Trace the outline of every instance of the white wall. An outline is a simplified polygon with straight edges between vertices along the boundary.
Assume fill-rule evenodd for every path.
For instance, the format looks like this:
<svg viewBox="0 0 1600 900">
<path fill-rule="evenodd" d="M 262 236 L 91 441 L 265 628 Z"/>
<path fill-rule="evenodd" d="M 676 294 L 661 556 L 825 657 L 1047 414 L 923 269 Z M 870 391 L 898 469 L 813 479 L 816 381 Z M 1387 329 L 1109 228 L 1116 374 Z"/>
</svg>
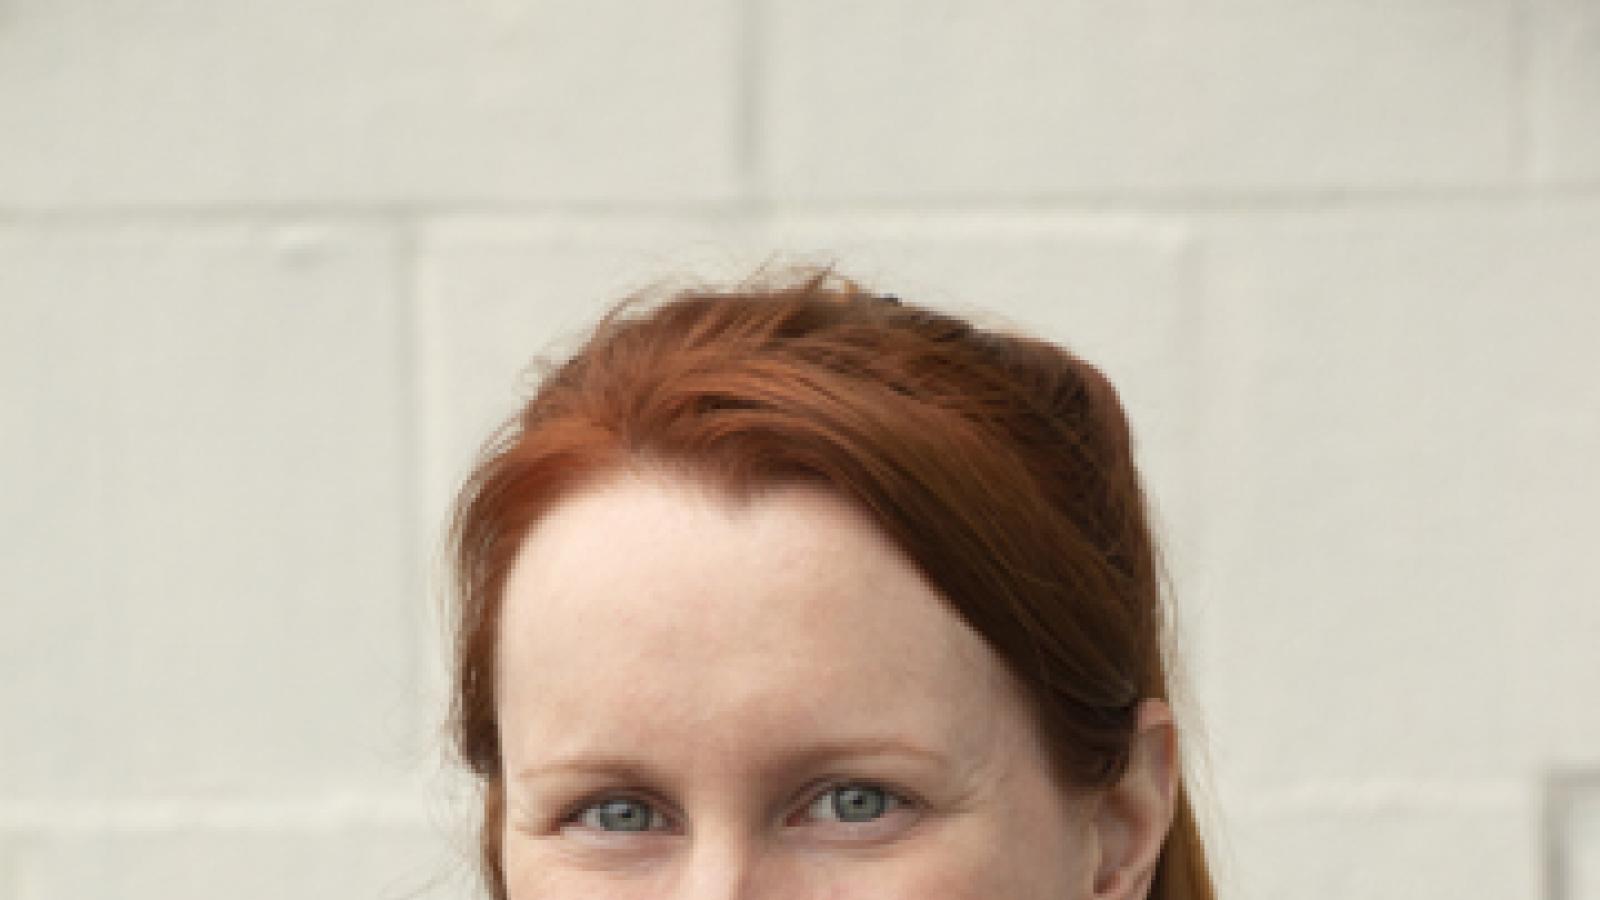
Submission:
<svg viewBox="0 0 1600 900">
<path fill-rule="evenodd" d="M 845 271 L 903 298 L 1041 331 L 1107 366 L 1132 408 L 1176 583 L 1218 861 L 1227 898 L 1570 900 L 1600 899 L 1600 645 L 1600 476 L 1600 5 L 1588 0 L 680 0 L 273 0 L 0 0 L 0 795 L 0 899 L 469 897 L 471 851 L 459 781 L 441 773 L 440 515 L 474 445 L 527 385 L 518 375 L 534 353 L 560 353 L 619 292 L 666 274 L 739 275 L 775 250 L 792 260 L 838 259 Z"/>
</svg>

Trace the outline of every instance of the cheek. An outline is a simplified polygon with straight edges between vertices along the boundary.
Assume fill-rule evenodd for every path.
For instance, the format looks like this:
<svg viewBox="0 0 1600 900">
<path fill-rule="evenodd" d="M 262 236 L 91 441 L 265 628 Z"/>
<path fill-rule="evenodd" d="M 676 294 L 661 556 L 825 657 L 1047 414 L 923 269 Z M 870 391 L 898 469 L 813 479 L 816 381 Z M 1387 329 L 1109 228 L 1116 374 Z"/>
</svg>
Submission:
<svg viewBox="0 0 1600 900">
<path fill-rule="evenodd" d="M 755 886 L 761 895 L 801 900 L 1084 900 L 1092 895 L 1092 831 L 1067 814 L 1047 787 L 1037 794 L 1013 797 L 992 809 L 948 820 L 915 843 L 871 860 L 848 852 L 813 854 L 778 853 L 755 865 Z M 505 860 L 508 900 L 676 900 L 694 879 L 682 870 L 683 860 L 656 859 L 655 865 L 632 870 L 592 868 L 529 843 L 514 832 L 506 835 Z"/>
<path fill-rule="evenodd" d="M 843 858 L 822 861 L 807 884 L 817 889 L 810 893 L 782 894 L 807 900 L 1087 900 L 1092 896 L 1096 854 L 1095 835 L 1085 808 L 1065 800 L 1048 782 L 1017 778 L 982 807 L 943 821 L 910 846 L 872 861 Z"/>
<path fill-rule="evenodd" d="M 604 871 L 534 852 L 523 852 L 511 846 L 504 855 L 506 887 L 508 900 L 591 900 L 596 897 L 613 900 L 658 900 L 672 896 L 665 866 L 654 873 L 629 874 L 626 870 Z"/>
<path fill-rule="evenodd" d="M 1085 900 L 1093 896 L 1094 873 L 1098 855 L 1089 799 L 1061 791 L 1041 765 L 1018 764 L 1009 767 L 981 806 L 951 822 L 922 856 L 926 865 L 907 897 L 917 896 L 942 900 L 977 900 L 981 898 L 1005 898 L 1009 900 Z"/>
<path fill-rule="evenodd" d="M 905 860 L 893 879 L 895 891 L 870 890 L 838 895 L 856 900 L 876 900 L 880 898 L 938 900 L 1077 900 L 1091 896 L 1087 848 L 1078 836 L 1063 830 L 1059 823 L 1039 823 L 1042 827 L 1026 828 L 1019 824 L 973 830 Z"/>
</svg>

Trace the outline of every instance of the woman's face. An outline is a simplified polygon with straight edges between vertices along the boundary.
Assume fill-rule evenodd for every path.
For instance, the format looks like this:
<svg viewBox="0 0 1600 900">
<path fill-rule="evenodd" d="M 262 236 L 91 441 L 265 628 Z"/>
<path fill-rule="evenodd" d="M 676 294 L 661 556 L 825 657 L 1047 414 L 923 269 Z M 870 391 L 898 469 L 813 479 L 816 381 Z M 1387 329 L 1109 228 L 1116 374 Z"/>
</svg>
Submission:
<svg viewBox="0 0 1600 900">
<path fill-rule="evenodd" d="M 1092 896 L 1095 836 L 1086 798 L 1057 789 L 1018 691 L 994 654 L 864 515 L 818 488 L 785 487 L 742 508 L 674 476 L 633 474 L 577 495 L 552 510 L 525 540 L 505 588 L 497 688 L 506 788 L 503 863 L 511 900 L 634 900 L 768 898 L 854 900 L 1068 900 Z"/>
</svg>

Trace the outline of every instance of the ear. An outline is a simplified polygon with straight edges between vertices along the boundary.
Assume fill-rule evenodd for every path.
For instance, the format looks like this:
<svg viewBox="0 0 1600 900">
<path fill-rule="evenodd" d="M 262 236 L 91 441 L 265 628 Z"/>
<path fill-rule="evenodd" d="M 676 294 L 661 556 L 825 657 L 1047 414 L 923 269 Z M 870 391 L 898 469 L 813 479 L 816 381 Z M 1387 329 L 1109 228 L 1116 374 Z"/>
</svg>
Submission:
<svg viewBox="0 0 1600 900">
<path fill-rule="evenodd" d="M 1159 856 L 1173 819 L 1178 778 L 1177 743 L 1173 718 L 1167 703 L 1158 699 L 1142 700 L 1137 711 L 1136 732 L 1131 745 L 1127 770 L 1119 781 L 1101 794 L 1095 816 L 1099 857 L 1092 896 L 1097 900 L 1146 900 Z"/>
</svg>

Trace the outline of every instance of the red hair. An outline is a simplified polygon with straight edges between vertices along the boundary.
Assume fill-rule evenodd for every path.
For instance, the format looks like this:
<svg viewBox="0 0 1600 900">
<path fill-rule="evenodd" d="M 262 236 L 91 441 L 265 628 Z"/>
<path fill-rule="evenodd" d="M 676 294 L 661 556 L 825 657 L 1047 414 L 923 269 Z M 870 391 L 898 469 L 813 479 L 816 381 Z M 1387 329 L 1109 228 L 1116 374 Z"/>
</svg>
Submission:
<svg viewBox="0 0 1600 900">
<path fill-rule="evenodd" d="M 577 353 L 548 373 L 532 398 L 487 446 L 457 500 L 451 534 L 457 593 L 452 725 L 456 750 L 484 785 L 480 846 L 483 875 L 495 898 L 506 898 L 501 854 L 504 785 L 495 706 L 496 639 L 504 579 L 531 524 L 560 499 L 624 466 L 661 463 L 740 499 L 779 484 L 801 481 L 824 486 L 865 509 L 1024 685 L 1061 785 L 1109 787 L 1125 770 L 1138 700 L 1167 697 L 1162 605 L 1155 551 L 1124 412 L 1113 388 L 1097 369 L 1055 345 L 1028 336 L 980 330 L 959 318 L 871 294 L 826 270 L 808 270 L 784 284 L 680 291 L 648 310 L 635 311 L 647 295 L 629 296 L 609 310 Z M 1180 782 L 1174 820 L 1150 891 L 1151 900 L 1212 900 L 1212 886 L 1193 814 Z"/>
</svg>

